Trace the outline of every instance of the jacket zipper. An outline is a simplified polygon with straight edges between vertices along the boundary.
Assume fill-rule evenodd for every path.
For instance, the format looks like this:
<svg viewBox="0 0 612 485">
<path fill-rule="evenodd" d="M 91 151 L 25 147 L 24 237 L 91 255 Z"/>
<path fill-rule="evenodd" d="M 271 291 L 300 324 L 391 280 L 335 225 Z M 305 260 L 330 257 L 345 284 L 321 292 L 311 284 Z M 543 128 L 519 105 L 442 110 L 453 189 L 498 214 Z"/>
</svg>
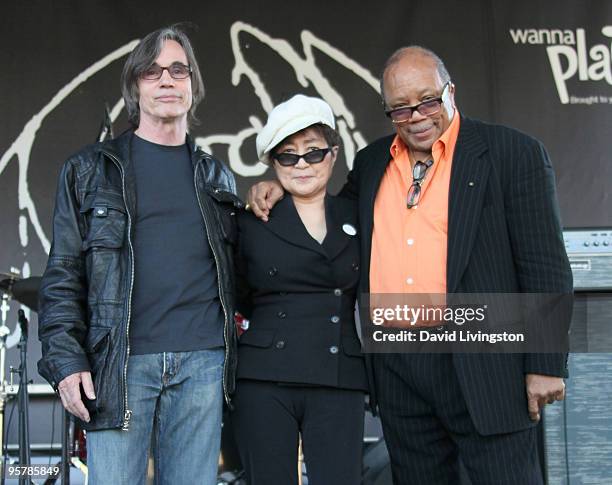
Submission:
<svg viewBox="0 0 612 485">
<path fill-rule="evenodd" d="M 124 415 L 121 429 L 128 432 L 132 413 L 128 408 L 127 372 L 128 362 L 130 354 L 129 334 L 129 330 L 131 318 L 131 304 L 134 281 L 134 253 L 131 238 L 131 217 L 127 202 L 125 186 L 125 173 L 119 161 L 115 156 L 108 152 L 103 150 L 103 152 L 111 158 L 121 173 L 122 183 L 122 193 L 128 219 L 128 242 L 130 253 L 130 265 L 131 269 L 130 286 L 128 297 L 127 319 L 126 330 L 126 343 L 127 351 L 124 368 L 123 376 L 124 398 Z"/>
<path fill-rule="evenodd" d="M 217 271 L 217 279 L 219 295 L 224 314 L 224 334 L 225 348 L 224 365 L 222 381 L 224 396 L 227 404 L 230 405 L 230 400 L 225 376 L 228 363 L 229 353 L 229 348 L 228 315 L 220 282 L 221 277 L 220 273 L 218 256 L 210 236 L 209 226 L 202 203 L 197 183 L 197 179 L 198 169 L 201 165 L 201 159 L 195 164 L 194 175 L 194 185 L 197 198 L 200 209 L 204 222 L 208 241 L 214 257 Z"/>
</svg>

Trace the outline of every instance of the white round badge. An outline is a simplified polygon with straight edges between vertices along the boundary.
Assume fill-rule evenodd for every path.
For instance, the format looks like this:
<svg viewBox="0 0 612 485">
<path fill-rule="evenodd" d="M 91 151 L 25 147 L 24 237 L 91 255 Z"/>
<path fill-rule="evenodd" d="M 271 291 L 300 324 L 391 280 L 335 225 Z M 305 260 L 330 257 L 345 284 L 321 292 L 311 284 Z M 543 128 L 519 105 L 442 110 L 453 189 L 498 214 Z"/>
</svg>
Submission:
<svg viewBox="0 0 612 485">
<path fill-rule="evenodd" d="M 342 228 L 345 233 L 351 236 L 355 236 L 357 233 L 356 229 L 353 225 L 346 223 L 344 224 L 343 224 Z"/>
</svg>

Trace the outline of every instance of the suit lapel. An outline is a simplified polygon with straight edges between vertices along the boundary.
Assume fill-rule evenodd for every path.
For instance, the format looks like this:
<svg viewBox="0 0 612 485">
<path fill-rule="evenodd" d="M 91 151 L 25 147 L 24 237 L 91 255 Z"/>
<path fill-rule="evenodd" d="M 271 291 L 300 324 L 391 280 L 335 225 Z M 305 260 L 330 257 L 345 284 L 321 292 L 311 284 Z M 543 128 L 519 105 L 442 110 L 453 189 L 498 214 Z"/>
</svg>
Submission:
<svg viewBox="0 0 612 485">
<path fill-rule="evenodd" d="M 363 268 L 370 268 L 371 246 L 372 242 L 374 207 L 376 196 L 387 167 L 391 158 L 390 151 L 390 147 L 395 135 L 390 135 L 381 143 L 376 151 L 372 153 L 368 170 L 364 170 L 362 176 L 365 180 L 360 187 L 359 204 L 360 202 L 359 212 L 361 231 L 362 253 Z M 369 291 L 369 278 L 362 278 L 362 291 Z"/>
<path fill-rule="evenodd" d="M 326 256 L 326 252 L 318 242 L 310 236 L 303 223 L 295 207 L 291 196 L 288 194 L 276 204 L 270 214 L 269 221 L 263 225 L 267 229 L 286 241 L 294 245 L 309 249 Z"/>
<path fill-rule="evenodd" d="M 353 202 L 341 198 L 328 195 L 325 200 L 326 212 L 327 234 L 323 242 L 323 246 L 330 260 L 333 259 L 345 249 L 351 239 L 357 237 L 357 233 L 358 229 L 355 217 L 356 212 L 356 208 Z M 352 228 L 355 230 L 355 234 L 350 234 Z"/>
<path fill-rule="evenodd" d="M 449 193 L 449 199 L 447 265 L 447 293 L 456 292 L 460 280 L 469 258 L 477 230 L 490 168 L 490 164 L 482 155 L 488 149 L 477 129 L 469 119 L 462 118 L 453 160 Z"/>
</svg>

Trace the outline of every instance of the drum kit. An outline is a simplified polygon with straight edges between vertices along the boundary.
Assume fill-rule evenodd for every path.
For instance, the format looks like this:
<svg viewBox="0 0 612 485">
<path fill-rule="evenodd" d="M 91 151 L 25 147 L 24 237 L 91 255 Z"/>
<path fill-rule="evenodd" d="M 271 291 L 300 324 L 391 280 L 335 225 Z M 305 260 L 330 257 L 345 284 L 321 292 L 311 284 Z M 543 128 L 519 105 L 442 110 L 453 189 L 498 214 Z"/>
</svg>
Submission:
<svg viewBox="0 0 612 485">
<path fill-rule="evenodd" d="M 0 338 L 0 449 L 2 453 L 0 460 L 0 477 L 4 484 L 6 467 L 4 417 L 8 395 L 8 386 L 13 387 L 13 376 L 18 375 L 19 390 L 17 394 L 17 403 L 19 418 L 19 463 L 21 467 L 30 465 L 30 454 L 28 404 L 27 348 L 28 328 L 28 322 L 24 310 L 18 309 L 18 321 L 21 333 L 18 345 L 20 352 L 20 364 L 18 368 L 10 368 L 10 384 L 6 384 L 5 373 L 7 338 L 11 333 L 7 323 L 10 307 L 9 303 L 13 298 L 34 311 L 38 311 L 38 289 L 40 285 L 40 277 L 20 279 L 18 270 L 12 269 L 9 273 L 0 273 L 0 292 L 2 296 L 0 308 L 1 313 Z M 29 483 L 29 479 L 20 476 L 19 483 Z"/>
<path fill-rule="evenodd" d="M 9 382 L 5 378 L 7 339 L 11 332 L 7 325 L 11 299 L 38 313 L 38 294 L 41 280 L 39 276 L 21 278 L 18 270 L 12 268 L 10 272 L 0 272 L 1 317 L 0 334 L 0 448 L 1 452 L 0 465 L 0 482 L 4 485 L 8 465 L 6 452 L 4 414 L 9 395 L 9 389 L 14 387 L 14 375 L 18 376 L 17 407 L 19 411 L 19 468 L 31 466 L 29 431 L 29 399 L 27 386 L 30 382 L 27 375 L 27 355 L 28 321 L 23 310 L 18 310 L 18 321 L 21 334 L 18 346 L 20 353 L 20 364 L 18 368 L 11 367 Z M 62 425 L 62 454 L 60 463 L 52 468 L 61 472 L 46 479 L 45 485 L 53 484 L 60 476 L 63 484 L 69 484 L 70 465 L 80 470 L 86 475 L 86 467 L 84 463 L 86 455 L 85 433 L 77 427 L 67 412 L 63 412 Z M 32 483 L 30 479 L 24 476 L 19 476 L 19 485 Z"/>
</svg>

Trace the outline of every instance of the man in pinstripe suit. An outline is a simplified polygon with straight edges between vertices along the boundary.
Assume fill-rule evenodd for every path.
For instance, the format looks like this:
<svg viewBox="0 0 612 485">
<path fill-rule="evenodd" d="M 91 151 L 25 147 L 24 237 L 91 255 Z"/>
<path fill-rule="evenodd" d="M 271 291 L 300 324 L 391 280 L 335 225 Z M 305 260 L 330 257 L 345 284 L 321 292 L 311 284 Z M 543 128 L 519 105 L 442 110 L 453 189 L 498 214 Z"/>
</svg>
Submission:
<svg viewBox="0 0 612 485">
<path fill-rule="evenodd" d="M 461 117 L 454 102 L 455 87 L 442 61 L 431 51 L 415 46 L 397 50 L 386 63 L 381 82 L 385 111 L 394 123 L 397 133 L 374 142 L 359 152 L 341 195 L 359 200 L 362 272 L 361 293 L 572 293 L 572 277 L 564 248 L 552 168 L 542 143 L 517 131 Z M 542 484 L 542 477 L 537 457 L 535 428 L 544 404 L 563 399 L 567 356 L 559 354 L 374 354 L 372 358 L 374 381 L 372 402 L 378 404 L 396 484 L 459 484 L 458 463 L 461 457 L 473 484 Z M 251 190 L 249 201 L 256 213 L 265 219 L 270 202 L 281 196 L 273 185 L 263 181 Z"/>
</svg>

